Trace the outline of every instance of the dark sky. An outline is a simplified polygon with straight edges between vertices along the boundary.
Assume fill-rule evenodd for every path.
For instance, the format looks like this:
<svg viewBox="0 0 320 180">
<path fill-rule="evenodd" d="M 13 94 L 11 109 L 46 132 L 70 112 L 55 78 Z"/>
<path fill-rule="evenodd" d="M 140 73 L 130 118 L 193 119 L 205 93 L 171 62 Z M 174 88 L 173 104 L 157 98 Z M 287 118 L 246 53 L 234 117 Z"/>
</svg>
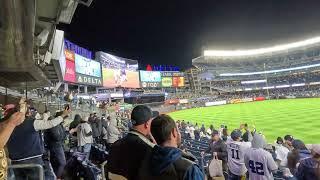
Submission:
<svg viewBox="0 0 320 180">
<path fill-rule="evenodd" d="M 210 47 L 216 49 L 241 49 L 263 47 L 276 44 L 301 40 L 315 36 L 320 35 L 320 0 L 314 0 L 94 0 L 90 7 L 79 5 L 71 24 L 60 26 L 65 32 L 66 38 L 88 49 L 95 51 L 101 50 L 120 56 L 138 60 L 142 64 L 166 64 L 177 65 L 183 68 L 191 67 L 191 59 L 201 55 L 205 47 Z"/>
</svg>

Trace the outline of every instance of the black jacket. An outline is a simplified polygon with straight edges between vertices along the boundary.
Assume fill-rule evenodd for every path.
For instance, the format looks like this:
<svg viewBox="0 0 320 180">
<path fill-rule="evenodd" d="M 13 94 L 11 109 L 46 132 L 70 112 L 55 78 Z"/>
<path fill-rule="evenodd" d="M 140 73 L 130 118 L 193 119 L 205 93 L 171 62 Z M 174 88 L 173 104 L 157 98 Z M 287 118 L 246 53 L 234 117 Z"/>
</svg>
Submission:
<svg viewBox="0 0 320 180">
<path fill-rule="evenodd" d="M 223 168 L 223 170 L 227 170 L 227 161 L 228 155 L 227 150 L 227 146 L 223 140 L 222 139 L 218 139 L 220 140 L 214 143 L 212 142 L 208 148 L 205 152 L 207 153 L 211 153 L 212 154 L 213 152 L 217 152 L 218 159 L 221 160 L 222 160 Z"/>
<path fill-rule="evenodd" d="M 136 131 L 130 131 L 127 136 L 115 142 L 111 147 L 109 154 L 109 158 L 107 166 L 109 172 L 114 174 L 121 175 L 125 177 L 130 180 L 139 180 L 137 173 L 141 166 L 143 161 L 146 154 L 150 154 L 152 150 L 151 142 L 146 143 L 147 138 L 140 133 Z M 140 138 L 140 136 L 144 137 L 144 140 Z"/>
<path fill-rule="evenodd" d="M 44 136 L 45 142 L 49 149 L 52 147 L 58 147 L 63 146 L 65 138 L 66 138 L 66 134 L 65 129 L 62 124 L 59 124 L 59 125 L 50 129 L 44 131 Z"/>
<path fill-rule="evenodd" d="M 96 117 L 90 122 L 90 123 L 92 130 L 93 139 L 94 138 L 96 138 L 102 136 L 102 123 L 100 119 Z"/>
</svg>

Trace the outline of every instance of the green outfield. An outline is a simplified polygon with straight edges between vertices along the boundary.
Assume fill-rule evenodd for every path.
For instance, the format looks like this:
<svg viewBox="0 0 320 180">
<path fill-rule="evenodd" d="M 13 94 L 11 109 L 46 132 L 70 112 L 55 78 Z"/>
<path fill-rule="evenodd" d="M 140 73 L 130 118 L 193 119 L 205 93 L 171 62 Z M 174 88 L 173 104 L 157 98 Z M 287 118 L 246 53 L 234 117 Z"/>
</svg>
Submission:
<svg viewBox="0 0 320 180">
<path fill-rule="evenodd" d="M 284 135 L 289 134 L 293 135 L 296 139 L 300 139 L 307 143 L 320 143 L 320 98 L 311 98 L 309 99 L 296 99 L 274 100 L 227 105 L 197 108 L 184 110 L 173 112 L 168 115 L 172 116 L 175 120 L 182 120 L 189 121 L 193 123 L 203 124 L 207 127 L 212 123 L 216 129 L 222 124 L 227 125 L 230 133 L 234 129 L 239 127 L 240 123 L 248 123 L 249 127 L 255 124 L 257 131 L 262 131 L 267 138 L 268 142 L 273 142 L 279 136 L 283 137 Z"/>
</svg>

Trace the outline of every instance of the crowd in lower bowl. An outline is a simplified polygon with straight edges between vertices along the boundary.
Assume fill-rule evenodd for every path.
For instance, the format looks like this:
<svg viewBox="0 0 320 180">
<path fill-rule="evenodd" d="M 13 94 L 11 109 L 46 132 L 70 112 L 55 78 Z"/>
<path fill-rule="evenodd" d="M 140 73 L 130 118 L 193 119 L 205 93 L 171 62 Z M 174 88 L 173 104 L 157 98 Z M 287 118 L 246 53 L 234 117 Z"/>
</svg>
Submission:
<svg viewBox="0 0 320 180">
<path fill-rule="evenodd" d="M 242 124 L 229 135 L 225 126 L 218 129 L 194 126 L 188 123 L 173 120 L 170 116 L 153 111 L 148 106 L 138 105 L 132 110 L 130 119 L 122 120 L 117 118 L 115 114 L 104 114 L 100 117 L 94 113 L 88 115 L 76 115 L 66 129 L 63 123 L 70 114 L 70 108 L 59 111 L 52 117 L 47 111 L 42 116 L 30 107 L 25 111 L 19 109 L 20 104 L 5 107 L 4 117 L 1 123 L 0 140 L 1 149 L 0 156 L 6 162 L 3 148 L 6 146 L 11 165 L 35 164 L 43 167 L 45 179 L 75 179 L 79 178 L 90 179 L 99 179 L 101 176 L 91 176 L 87 174 L 103 173 L 108 179 L 148 180 L 153 179 L 179 179 L 183 180 L 224 179 L 234 180 L 249 179 L 253 180 L 268 179 L 301 179 L 316 180 L 320 178 L 320 144 L 312 145 L 308 148 L 301 140 L 295 139 L 290 135 L 286 135 L 283 140 L 280 136 L 274 144 L 267 144 L 264 136 L 254 129 L 251 131 L 246 124 Z M 6 171 L 6 164 L 2 162 L 0 179 L 39 179 L 38 174 L 29 169 L 15 169 Z M 107 164 L 105 172 L 99 170 L 103 158 Z M 65 141 L 69 137 L 67 149 Z M 94 153 L 103 153 L 98 156 Z"/>
</svg>

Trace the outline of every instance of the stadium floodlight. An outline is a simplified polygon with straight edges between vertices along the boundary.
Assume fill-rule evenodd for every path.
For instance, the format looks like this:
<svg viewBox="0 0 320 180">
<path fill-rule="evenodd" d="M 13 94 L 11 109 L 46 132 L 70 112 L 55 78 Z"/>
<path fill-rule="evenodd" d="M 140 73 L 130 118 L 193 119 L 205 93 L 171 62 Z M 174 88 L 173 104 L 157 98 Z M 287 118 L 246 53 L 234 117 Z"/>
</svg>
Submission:
<svg viewBox="0 0 320 180">
<path fill-rule="evenodd" d="M 303 83 L 298 83 L 300 84 L 293 84 L 290 86 L 294 87 L 305 86 L 307 84 Z"/>
<path fill-rule="evenodd" d="M 308 84 L 313 85 L 319 85 L 320 83 L 320 82 L 311 82 Z"/>
<path fill-rule="evenodd" d="M 263 87 L 262 89 L 266 90 L 269 89 L 274 89 L 276 87 L 272 86 L 267 86 L 269 87 Z"/>
<path fill-rule="evenodd" d="M 289 85 L 280 85 L 276 86 L 276 88 L 286 88 L 291 86 Z"/>
<path fill-rule="evenodd" d="M 241 84 L 254 84 L 261 83 L 265 83 L 268 81 L 265 79 L 263 80 L 257 80 L 245 81 L 241 81 Z"/>
<path fill-rule="evenodd" d="M 297 67 L 281 69 L 274 70 L 262 71 L 255 72 L 239 73 L 223 73 L 218 76 L 244 76 L 253 75 L 266 74 L 282 72 L 297 70 L 305 69 L 309 68 L 318 67 L 320 66 L 320 64 L 313 64 L 311 65 L 301 66 Z"/>
<path fill-rule="evenodd" d="M 306 46 L 318 43 L 320 43 L 320 37 L 316 37 L 314 38 L 313 38 L 297 42 L 286 44 L 273 46 L 273 47 L 264 48 L 245 50 L 205 50 L 204 52 L 204 56 L 207 57 L 237 57 L 244 56 L 259 55 L 264 54 L 277 52 Z"/>
</svg>

